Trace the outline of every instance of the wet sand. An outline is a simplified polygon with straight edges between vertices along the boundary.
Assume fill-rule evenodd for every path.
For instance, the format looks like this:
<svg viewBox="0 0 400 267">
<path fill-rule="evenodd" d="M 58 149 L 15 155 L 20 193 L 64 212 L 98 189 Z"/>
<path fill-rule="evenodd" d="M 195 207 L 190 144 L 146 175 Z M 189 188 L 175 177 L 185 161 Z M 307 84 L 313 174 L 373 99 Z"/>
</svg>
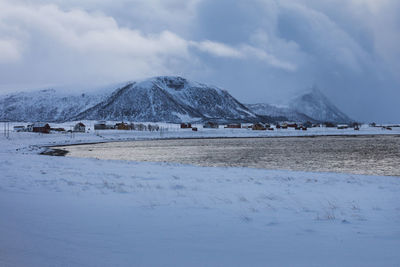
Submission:
<svg viewBox="0 0 400 267">
<path fill-rule="evenodd" d="M 147 141 L 116 142 L 55 147 L 55 149 L 68 150 L 67 157 L 75 157 L 154 162 L 170 162 L 206 166 L 231 167 L 249 167 L 269 169 L 302 171 L 319 172 L 333 172 L 374 175 L 400 176 L 400 135 L 366 135 L 364 136 L 329 136 L 295 137 L 255 138 L 229 138 L 195 139 L 155 140 Z"/>
</svg>

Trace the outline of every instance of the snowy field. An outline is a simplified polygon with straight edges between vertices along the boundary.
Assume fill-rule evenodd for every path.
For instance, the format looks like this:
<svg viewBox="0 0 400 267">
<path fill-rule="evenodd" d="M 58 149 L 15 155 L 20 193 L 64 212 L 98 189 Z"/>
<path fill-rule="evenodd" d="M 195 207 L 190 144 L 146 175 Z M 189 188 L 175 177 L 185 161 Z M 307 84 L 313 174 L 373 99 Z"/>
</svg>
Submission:
<svg viewBox="0 0 400 267">
<path fill-rule="evenodd" d="M 201 129 L 197 132 L 177 129 L 170 125 L 164 125 L 168 132 L 103 131 L 80 134 L 60 134 L 10 133 L 10 139 L 0 136 L 0 266 L 400 266 L 400 177 L 355 175 L 349 174 L 297 172 L 242 168 L 200 167 L 167 163 L 151 163 L 44 156 L 37 154 L 45 150 L 42 146 L 96 142 L 172 138 L 243 136 L 369 134 L 400 134 L 398 127 L 388 131 L 377 128 L 362 127 L 360 131 L 317 128 L 302 132 L 293 130 L 258 132 L 241 129 Z"/>
</svg>

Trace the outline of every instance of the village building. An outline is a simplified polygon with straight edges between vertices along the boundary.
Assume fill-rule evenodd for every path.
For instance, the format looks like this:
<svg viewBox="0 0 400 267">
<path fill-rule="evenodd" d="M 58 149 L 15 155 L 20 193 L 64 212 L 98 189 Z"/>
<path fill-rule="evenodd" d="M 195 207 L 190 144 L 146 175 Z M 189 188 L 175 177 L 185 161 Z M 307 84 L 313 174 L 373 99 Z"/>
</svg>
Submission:
<svg viewBox="0 0 400 267">
<path fill-rule="evenodd" d="M 312 122 L 308 121 L 304 122 L 302 125 L 304 126 L 302 127 L 311 128 L 313 126 Z"/>
<path fill-rule="evenodd" d="M 284 122 L 286 123 L 283 123 L 279 126 L 283 129 L 288 129 L 288 123 Z"/>
<path fill-rule="evenodd" d="M 61 127 L 59 128 L 51 128 L 51 131 L 61 132 L 65 132 L 65 129 Z"/>
<path fill-rule="evenodd" d="M 252 126 L 252 130 L 266 130 L 266 128 L 263 124 L 259 123 L 254 124 Z"/>
<path fill-rule="evenodd" d="M 347 129 L 348 127 L 348 125 L 346 124 L 340 124 L 342 125 L 337 125 L 337 129 Z"/>
<path fill-rule="evenodd" d="M 226 128 L 241 128 L 241 124 L 239 123 L 237 124 L 229 124 L 224 127 Z"/>
<path fill-rule="evenodd" d="M 180 126 L 181 129 L 192 128 L 192 127 L 191 123 L 181 123 Z"/>
<path fill-rule="evenodd" d="M 86 130 L 86 128 L 85 124 L 84 124 L 81 122 L 77 123 L 74 127 L 74 132 L 83 132 L 83 134 Z"/>
<path fill-rule="evenodd" d="M 94 125 L 94 129 L 97 130 L 104 130 L 108 129 L 108 128 L 105 121 L 100 121 L 95 124 Z"/>
<path fill-rule="evenodd" d="M 29 132 L 46 133 L 50 133 L 51 128 L 49 124 L 47 123 L 35 123 L 27 126 L 27 128 Z"/>
<path fill-rule="evenodd" d="M 219 128 L 219 127 L 218 123 L 212 122 L 206 122 L 203 126 L 203 128 Z"/>
<path fill-rule="evenodd" d="M 328 128 L 333 128 L 337 126 L 334 124 L 335 123 L 330 122 L 326 122 L 325 121 L 324 126 Z"/>
<path fill-rule="evenodd" d="M 25 126 L 15 126 L 13 127 L 14 131 L 18 132 L 22 132 L 26 130 Z"/>
<path fill-rule="evenodd" d="M 131 125 L 130 125 L 126 123 L 122 122 L 120 123 L 116 123 L 115 125 L 115 129 L 122 130 L 130 130 L 132 129 Z"/>
</svg>

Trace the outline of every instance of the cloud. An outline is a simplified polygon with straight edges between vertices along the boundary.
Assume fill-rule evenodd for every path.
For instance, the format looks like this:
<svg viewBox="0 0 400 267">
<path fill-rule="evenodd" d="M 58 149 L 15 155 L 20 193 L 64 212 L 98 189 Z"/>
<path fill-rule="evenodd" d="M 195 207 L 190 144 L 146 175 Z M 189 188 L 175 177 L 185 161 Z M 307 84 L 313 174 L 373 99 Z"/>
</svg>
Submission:
<svg viewBox="0 0 400 267">
<path fill-rule="evenodd" d="M 266 62 L 270 67 L 281 69 L 288 71 L 296 71 L 297 67 L 295 64 L 281 60 L 273 55 L 268 53 L 261 48 L 254 47 L 250 45 L 244 44 L 238 45 L 238 47 L 233 47 L 222 43 L 214 42 L 207 40 L 208 41 L 196 42 L 190 42 L 190 45 L 202 51 L 210 54 L 217 57 L 222 57 L 238 59 L 242 59 L 257 60 Z"/>
<path fill-rule="evenodd" d="M 237 49 L 231 47 L 222 43 L 214 42 L 207 40 L 208 41 L 196 42 L 191 42 L 191 45 L 204 52 L 206 52 L 219 57 L 239 58 L 243 58 L 244 54 L 240 51 Z"/>
<path fill-rule="evenodd" d="M 187 72 L 198 67 L 194 62 L 199 62 L 196 54 L 189 51 L 194 48 L 204 53 L 223 58 L 233 58 L 239 60 L 246 60 L 256 57 L 266 61 L 273 67 L 293 69 L 291 65 L 285 63 L 281 64 L 275 57 L 245 44 L 234 46 L 208 40 L 190 41 L 166 29 L 157 33 L 144 33 L 140 30 L 120 26 L 115 19 L 99 11 L 90 12 L 75 8 L 63 10 L 59 6 L 52 4 L 13 3 L 5 1 L 0 4 L 0 33 L 13 41 L 1 40 L 0 45 L 3 51 L 0 62 L 23 61 L 25 64 L 17 65 L 11 71 L 29 73 L 23 77 L 29 82 L 29 79 L 44 80 L 48 78 L 49 82 L 62 83 L 66 81 L 83 82 L 89 82 L 95 80 L 99 83 L 126 79 L 141 78 L 154 75 L 181 73 L 184 65 Z M 18 44 L 23 44 L 27 48 L 23 51 Z M 163 2 L 155 1 L 157 5 L 164 6 Z M 8 75 L 4 68 L 3 79 Z M 173 2 L 169 2 L 170 8 L 174 8 Z M 191 1 L 190 9 L 196 1 Z M 29 68 L 37 70 L 27 72 Z"/>
<path fill-rule="evenodd" d="M 279 59 L 275 56 L 266 52 L 265 50 L 251 46 L 245 44 L 242 48 L 243 53 L 250 55 L 259 60 L 265 61 L 266 62 L 272 67 L 288 71 L 292 71 L 292 72 L 297 70 L 297 66 L 295 64 Z"/>
<path fill-rule="evenodd" d="M 274 102 L 280 98 L 286 98 L 315 83 L 336 103 L 353 117 L 380 116 L 396 106 L 392 99 L 400 97 L 398 90 L 400 83 L 400 2 L 395 0 L 325 0 L 248 0 L 170 0 L 114 0 L 0 0 L 0 88 L 7 88 L 7 84 L 39 86 L 50 84 L 101 84 L 141 78 L 157 75 L 178 75 L 227 88 L 236 97 L 245 102 L 263 101 Z M 385 105 L 375 105 L 378 98 Z"/>
<path fill-rule="evenodd" d="M 175 64 L 168 59 L 172 56 L 176 61 L 183 60 L 188 57 L 187 41 L 173 33 L 166 30 L 156 34 L 145 34 L 140 31 L 122 27 L 112 18 L 101 13 L 91 13 L 77 9 L 65 11 L 52 4 L 40 5 L 17 5 L 2 1 L 0 8 L 0 35 L 10 39 L 0 40 L 1 54 L 1 62 L 23 60 L 28 66 L 20 66 L 20 73 L 26 67 L 31 68 L 40 62 L 41 72 L 36 74 L 49 77 L 54 76 L 62 77 L 53 71 L 63 72 L 67 79 L 79 79 L 83 76 L 89 75 L 92 80 L 95 76 L 104 75 L 108 78 L 114 76 L 118 79 L 126 78 L 130 75 L 139 77 L 166 72 L 168 68 Z M 24 43 L 26 48 L 23 52 L 18 46 L 18 43 Z"/>
<path fill-rule="evenodd" d="M 19 46 L 15 40 L 11 40 L 7 39 L 4 40 L 0 39 L 0 52 L 1 50 L 0 57 L 0 64 L 3 63 L 11 63 L 20 60 L 22 51 L 19 47 Z"/>
</svg>

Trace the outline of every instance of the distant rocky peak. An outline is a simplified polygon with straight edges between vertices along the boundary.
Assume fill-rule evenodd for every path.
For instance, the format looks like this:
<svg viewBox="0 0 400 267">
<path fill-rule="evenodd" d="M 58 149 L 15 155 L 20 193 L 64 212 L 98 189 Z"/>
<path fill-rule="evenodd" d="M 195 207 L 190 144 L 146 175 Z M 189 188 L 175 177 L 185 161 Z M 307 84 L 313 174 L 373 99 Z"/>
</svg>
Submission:
<svg viewBox="0 0 400 267">
<path fill-rule="evenodd" d="M 317 86 L 313 85 L 309 90 L 304 92 L 290 101 L 289 107 L 297 112 L 303 113 L 304 114 L 319 121 L 326 121 L 338 123 L 345 123 L 353 121 L 346 115 L 342 112 L 319 90 Z"/>
</svg>

